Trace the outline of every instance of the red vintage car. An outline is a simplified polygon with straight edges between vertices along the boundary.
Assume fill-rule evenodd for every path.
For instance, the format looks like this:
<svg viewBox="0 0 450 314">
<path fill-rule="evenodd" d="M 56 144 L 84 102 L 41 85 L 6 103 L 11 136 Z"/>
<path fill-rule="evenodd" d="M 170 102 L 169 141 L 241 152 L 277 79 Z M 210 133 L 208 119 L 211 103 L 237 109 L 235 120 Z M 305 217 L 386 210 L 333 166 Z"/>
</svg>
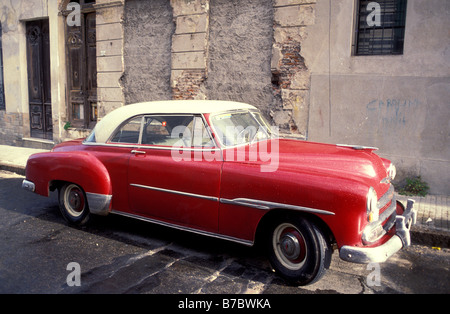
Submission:
<svg viewBox="0 0 450 314">
<path fill-rule="evenodd" d="M 65 219 L 72 224 L 86 224 L 91 214 L 104 215 L 112 213 L 248 245 L 259 243 L 264 245 L 273 268 L 284 278 L 301 285 L 312 283 L 322 277 L 330 263 L 332 251 L 338 248 L 340 257 L 347 261 L 359 263 L 382 262 L 402 248 L 410 244 L 410 227 L 415 223 L 416 215 L 411 199 L 406 207 L 396 200 L 391 182 L 395 175 L 395 168 L 390 161 L 376 155 L 373 147 L 323 144 L 277 137 L 274 130 L 255 107 L 241 103 L 221 101 L 163 101 L 128 105 L 111 112 L 102 119 L 87 138 L 65 142 L 55 146 L 51 152 L 32 155 L 28 160 L 23 188 L 45 196 L 58 188 L 60 208 Z"/>
</svg>

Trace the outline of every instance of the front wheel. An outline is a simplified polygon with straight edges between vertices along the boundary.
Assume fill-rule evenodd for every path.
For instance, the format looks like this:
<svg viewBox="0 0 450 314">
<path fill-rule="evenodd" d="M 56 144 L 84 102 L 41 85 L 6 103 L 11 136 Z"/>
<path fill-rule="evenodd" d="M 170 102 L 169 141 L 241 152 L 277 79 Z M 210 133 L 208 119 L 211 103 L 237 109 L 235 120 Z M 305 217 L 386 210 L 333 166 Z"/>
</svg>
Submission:
<svg viewBox="0 0 450 314">
<path fill-rule="evenodd" d="M 295 215 L 277 219 L 271 226 L 266 243 L 268 251 L 269 260 L 272 266 L 278 274 L 289 282 L 294 284 L 303 285 L 310 284 L 320 279 L 325 273 L 331 262 L 331 249 L 322 232 L 312 223 L 307 220 Z"/>
<path fill-rule="evenodd" d="M 71 183 L 67 183 L 60 188 L 59 193 L 59 204 L 60 210 L 64 218 L 70 223 L 77 225 L 82 225 L 86 224 L 89 219 L 89 209 L 85 193 L 81 187 L 75 184 Z"/>
</svg>

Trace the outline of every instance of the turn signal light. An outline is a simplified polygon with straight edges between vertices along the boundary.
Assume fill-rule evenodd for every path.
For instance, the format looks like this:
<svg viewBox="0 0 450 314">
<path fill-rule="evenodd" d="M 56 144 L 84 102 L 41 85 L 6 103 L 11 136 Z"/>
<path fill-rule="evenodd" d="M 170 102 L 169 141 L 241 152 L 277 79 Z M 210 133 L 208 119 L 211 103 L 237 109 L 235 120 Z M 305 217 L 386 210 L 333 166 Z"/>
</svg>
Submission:
<svg viewBox="0 0 450 314">
<path fill-rule="evenodd" d="M 375 221 L 379 219 L 379 209 L 377 205 L 378 200 L 376 190 L 372 187 L 370 187 L 367 196 L 367 201 L 366 205 L 368 221 L 371 222 Z"/>
</svg>

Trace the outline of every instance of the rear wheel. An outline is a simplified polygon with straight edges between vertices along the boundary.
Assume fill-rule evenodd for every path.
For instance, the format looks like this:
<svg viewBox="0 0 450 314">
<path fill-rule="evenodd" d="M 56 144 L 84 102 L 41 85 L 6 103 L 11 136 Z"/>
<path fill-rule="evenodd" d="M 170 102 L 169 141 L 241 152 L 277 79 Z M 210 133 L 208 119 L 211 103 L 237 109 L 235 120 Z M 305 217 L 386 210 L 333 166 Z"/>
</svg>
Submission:
<svg viewBox="0 0 450 314">
<path fill-rule="evenodd" d="M 78 225 L 82 225 L 86 224 L 89 219 L 89 210 L 85 193 L 81 187 L 75 184 L 71 183 L 67 183 L 60 188 L 59 193 L 59 204 L 60 210 L 64 218 L 70 223 Z"/>
<path fill-rule="evenodd" d="M 270 262 L 272 266 L 279 275 L 291 283 L 301 285 L 310 284 L 320 279 L 325 273 L 331 262 L 331 249 L 320 229 L 311 222 L 296 215 L 291 215 L 278 219 L 272 224 L 266 242 Z"/>
</svg>

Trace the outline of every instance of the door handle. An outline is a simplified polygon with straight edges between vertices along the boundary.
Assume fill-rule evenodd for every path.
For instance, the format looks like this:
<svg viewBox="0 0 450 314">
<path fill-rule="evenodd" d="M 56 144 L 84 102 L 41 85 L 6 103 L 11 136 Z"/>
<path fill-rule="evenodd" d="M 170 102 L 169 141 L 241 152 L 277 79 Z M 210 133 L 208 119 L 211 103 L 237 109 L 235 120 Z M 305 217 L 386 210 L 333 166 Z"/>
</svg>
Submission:
<svg viewBox="0 0 450 314">
<path fill-rule="evenodd" d="M 144 151 L 136 150 L 132 150 L 131 153 L 134 154 L 138 155 L 139 154 L 146 154 L 146 152 Z"/>
</svg>

